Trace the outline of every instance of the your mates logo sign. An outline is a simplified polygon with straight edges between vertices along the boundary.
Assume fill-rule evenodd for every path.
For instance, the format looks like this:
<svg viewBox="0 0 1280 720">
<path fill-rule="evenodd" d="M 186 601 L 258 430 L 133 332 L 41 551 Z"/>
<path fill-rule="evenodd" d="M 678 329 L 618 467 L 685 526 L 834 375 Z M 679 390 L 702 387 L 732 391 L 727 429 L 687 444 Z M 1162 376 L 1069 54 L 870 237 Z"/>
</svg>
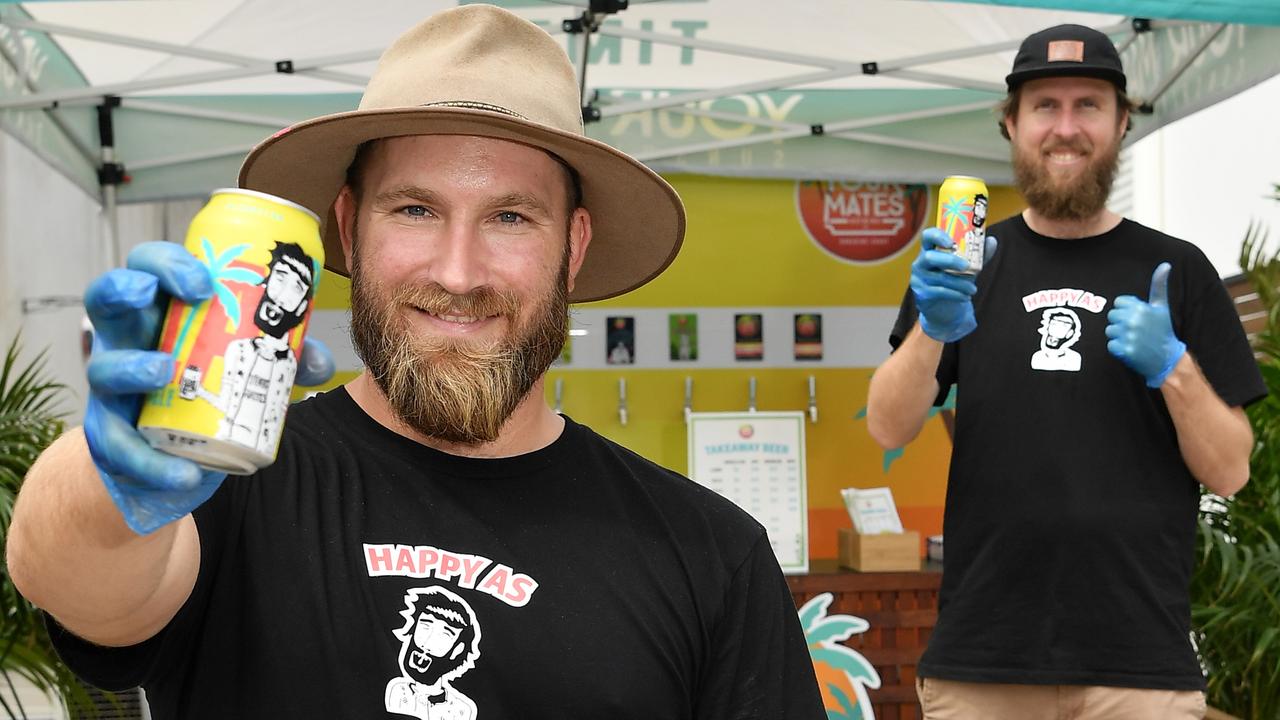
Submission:
<svg viewBox="0 0 1280 720">
<path fill-rule="evenodd" d="M 895 256 L 910 244 L 922 226 L 929 203 L 928 187 L 922 184 L 895 184 L 852 182 L 799 181 L 796 185 L 797 212 L 802 225 L 813 242 L 835 258 L 848 263 L 878 263 Z"/>
</svg>

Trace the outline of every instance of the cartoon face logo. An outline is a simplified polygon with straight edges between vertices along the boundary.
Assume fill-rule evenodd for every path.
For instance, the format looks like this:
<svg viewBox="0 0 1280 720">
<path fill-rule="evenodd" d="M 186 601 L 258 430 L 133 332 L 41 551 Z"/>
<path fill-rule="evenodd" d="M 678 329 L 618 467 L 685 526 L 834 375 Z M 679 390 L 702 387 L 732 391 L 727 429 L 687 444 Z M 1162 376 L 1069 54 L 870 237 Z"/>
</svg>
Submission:
<svg viewBox="0 0 1280 720">
<path fill-rule="evenodd" d="M 400 656 L 400 666 L 406 677 L 426 686 L 436 686 L 461 675 L 471 668 L 479 654 L 478 646 L 480 631 L 472 610 L 462 599 L 440 586 L 422 589 L 411 590 L 406 598 L 407 610 L 401 614 L 406 618 L 406 623 L 395 635 L 404 642 Z"/>
<path fill-rule="evenodd" d="M 266 334 L 279 338 L 298 325 L 305 314 L 314 285 L 311 261 L 299 245 L 288 243 L 277 243 L 273 250 L 268 274 L 263 282 L 264 290 L 254 316 L 255 325 Z"/>
<path fill-rule="evenodd" d="M 984 227 L 988 209 L 988 200 L 986 196 L 980 193 L 975 195 L 975 199 L 973 211 L 973 228 Z"/>
<path fill-rule="evenodd" d="M 479 655 L 480 627 L 470 606 L 458 596 L 443 587 L 412 588 L 405 595 L 406 609 L 400 613 L 406 622 L 393 634 L 402 642 L 399 658 L 400 676 L 391 678 L 386 687 L 384 701 L 387 712 L 431 720 L 435 718 L 470 720 L 477 716 L 477 708 L 472 700 L 452 686 L 451 682 L 472 668 Z"/>
<path fill-rule="evenodd" d="M 1045 370 L 1080 371 L 1081 355 L 1070 348 L 1079 340 L 1081 333 L 1081 322 L 1078 316 L 1073 310 L 1061 306 L 1043 310 L 1039 332 L 1041 337 L 1039 350 L 1032 356 L 1031 363 L 1033 369 Z"/>
<path fill-rule="evenodd" d="M 1041 333 L 1043 338 L 1042 345 L 1045 349 L 1058 349 L 1069 346 L 1074 343 L 1078 336 L 1078 319 L 1069 311 L 1050 311 L 1045 313 L 1042 323 Z"/>
</svg>

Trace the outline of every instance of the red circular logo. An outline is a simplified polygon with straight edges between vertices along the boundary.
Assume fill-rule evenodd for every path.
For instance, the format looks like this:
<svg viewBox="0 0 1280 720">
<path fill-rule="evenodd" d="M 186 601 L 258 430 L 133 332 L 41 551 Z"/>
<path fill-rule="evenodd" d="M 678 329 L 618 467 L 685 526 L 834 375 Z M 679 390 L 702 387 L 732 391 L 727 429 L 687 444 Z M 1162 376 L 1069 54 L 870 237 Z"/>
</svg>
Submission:
<svg viewBox="0 0 1280 720">
<path fill-rule="evenodd" d="M 881 262 L 897 255 L 906 247 L 921 229 L 929 203 L 928 188 L 922 184 L 898 184 L 824 181 L 797 181 L 796 186 L 797 211 L 803 226 L 812 240 L 828 253 L 843 261 L 860 264 Z"/>
</svg>

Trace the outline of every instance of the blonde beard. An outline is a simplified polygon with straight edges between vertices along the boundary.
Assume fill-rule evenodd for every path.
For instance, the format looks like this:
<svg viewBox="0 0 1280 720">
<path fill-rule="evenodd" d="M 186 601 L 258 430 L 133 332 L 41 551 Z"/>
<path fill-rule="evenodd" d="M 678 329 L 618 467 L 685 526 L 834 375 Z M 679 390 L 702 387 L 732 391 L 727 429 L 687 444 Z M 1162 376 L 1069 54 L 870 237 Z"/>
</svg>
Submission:
<svg viewBox="0 0 1280 720">
<path fill-rule="evenodd" d="M 550 294 L 536 308 L 527 327 L 515 327 L 521 305 L 514 297 L 483 288 L 465 296 L 452 296 L 437 285 L 425 288 L 406 288 L 396 293 L 389 302 L 381 300 L 387 296 L 361 275 L 355 262 L 352 268 L 352 342 L 399 420 L 428 437 L 460 444 L 475 445 L 495 441 L 505 423 L 562 349 L 567 329 L 566 261 Z M 398 309 L 410 305 L 435 312 L 484 317 L 501 316 L 514 325 L 504 337 L 480 343 L 421 337 L 411 330 Z"/>
</svg>

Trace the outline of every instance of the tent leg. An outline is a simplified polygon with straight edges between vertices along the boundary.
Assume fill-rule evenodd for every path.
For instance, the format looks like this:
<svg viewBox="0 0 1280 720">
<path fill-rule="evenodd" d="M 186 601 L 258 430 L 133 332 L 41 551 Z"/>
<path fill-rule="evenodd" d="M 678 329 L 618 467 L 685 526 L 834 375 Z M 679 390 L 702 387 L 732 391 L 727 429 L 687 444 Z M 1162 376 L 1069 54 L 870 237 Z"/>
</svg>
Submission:
<svg viewBox="0 0 1280 720">
<path fill-rule="evenodd" d="M 123 166 L 116 161 L 114 150 L 114 134 L 113 111 L 120 103 L 119 96 L 104 96 L 102 103 L 98 105 L 98 125 L 101 149 L 98 178 L 101 189 L 103 214 L 105 229 L 106 264 L 109 268 L 122 266 L 124 262 L 119 235 L 117 192 L 117 186 L 126 179 Z"/>
<path fill-rule="evenodd" d="M 104 185 L 102 189 L 103 211 L 106 239 L 106 246 L 108 254 L 108 267 L 120 267 L 124 264 L 120 245 L 116 189 L 114 185 Z M 104 162 L 109 162 L 110 158 L 104 157 Z M 108 154 L 104 152 L 104 156 Z"/>
<path fill-rule="evenodd" d="M 578 74 L 581 103 L 585 120 L 590 121 L 598 120 L 600 116 L 599 111 L 588 98 L 586 80 L 590 51 L 590 35 L 599 31 L 603 17 L 628 8 L 629 0 L 589 0 L 586 9 L 580 17 L 563 20 L 562 29 L 569 34 L 582 33 L 581 52 L 579 58 Z"/>
<path fill-rule="evenodd" d="M 586 20 L 582 34 L 582 46 L 581 48 L 579 73 L 580 95 L 581 104 L 585 106 L 587 103 L 586 86 L 586 79 L 590 47 L 590 38 L 592 30 L 591 26 L 594 21 L 586 18 L 591 18 L 590 12 L 586 12 L 583 16 Z"/>
</svg>

